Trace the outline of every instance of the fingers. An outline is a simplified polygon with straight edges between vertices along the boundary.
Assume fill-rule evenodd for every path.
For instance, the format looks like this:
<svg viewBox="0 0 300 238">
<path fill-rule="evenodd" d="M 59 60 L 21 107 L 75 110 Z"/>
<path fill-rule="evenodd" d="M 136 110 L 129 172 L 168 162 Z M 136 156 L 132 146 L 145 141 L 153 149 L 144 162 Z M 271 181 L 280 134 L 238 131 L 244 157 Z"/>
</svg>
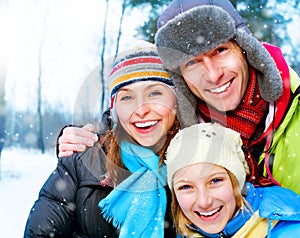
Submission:
<svg viewBox="0 0 300 238">
<path fill-rule="evenodd" d="M 92 132 L 93 130 L 93 125 L 89 124 L 88 124 L 81 128 L 79 127 L 68 127 L 63 130 L 63 132 L 62 136 L 58 139 L 59 144 L 66 144 L 64 143 L 72 144 L 76 144 L 74 145 L 80 144 L 86 146 L 93 146 L 94 143 L 98 141 L 98 139 L 97 135 Z"/>
<path fill-rule="evenodd" d="M 88 146 L 93 146 L 96 141 L 97 143 L 98 139 L 97 135 L 93 133 L 94 128 L 92 124 L 87 124 L 83 127 L 68 127 L 64 128 L 62 135 L 59 137 L 58 142 L 59 143 L 58 150 L 58 156 L 61 157 L 69 156 L 73 154 L 75 152 L 81 152 L 85 151 Z"/>
<path fill-rule="evenodd" d="M 94 128 L 95 127 L 91 124 L 89 123 L 85 125 L 82 127 L 82 128 L 90 132 L 93 132 Z"/>
<path fill-rule="evenodd" d="M 69 134 L 63 133 L 63 135 L 58 139 L 59 145 L 69 144 L 74 145 L 92 146 L 94 146 L 93 145 L 95 141 L 93 138 L 93 135 L 80 135 L 73 133 L 75 134 Z"/>
<path fill-rule="evenodd" d="M 59 149 L 58 157 L 65 157 L 70 156 L 75 152 L 81 152 L 85 151 L 87 147 L 83 145 L 79 144 L 75 144 L 61 143 L 63 144 L 59 144 L 58 150 Z"/>
<path fill-rule="evenodd" d="M 59 147 L 59 152 L 66 152 L 70 151 L 75 152 L 82 152 L 86 150 L 87 146 L 86 146 L 82 144 L 73 144 L 65 143 L 61 143 L 60 145 L 59 143 L 58 149 Z"/>
<path fill-rule="evenodd" d="M 59 158 L 71 156 L 74 152 L 73 151 L 69 151 L 63 152 L 60 151 L 58 154 L 58 156 Z"/>
</svg>

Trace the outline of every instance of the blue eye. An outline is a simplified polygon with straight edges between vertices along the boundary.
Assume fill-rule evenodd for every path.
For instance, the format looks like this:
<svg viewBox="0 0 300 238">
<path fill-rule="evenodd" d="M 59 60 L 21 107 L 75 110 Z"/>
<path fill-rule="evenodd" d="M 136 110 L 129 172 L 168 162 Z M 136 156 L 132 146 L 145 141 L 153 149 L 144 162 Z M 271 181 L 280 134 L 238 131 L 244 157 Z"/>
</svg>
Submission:
<svg viewBox="0 0 300 238">
<path fill-rule="evenodd" d="M 198 62 L 195 60 L 192 60 L 188 61 L 185 65 L 185 67 L 188 67 L 193 65 Z"/>
<path fill-rule="evenodd" d="M 119 99 L 122 101 L 127 101 L 132 99 L 132 96 L 126 95 L 124 96 L 123 96 Z"/>
<path fill-rule="evenodd" d="M 180 190 L 186 190 L 191 188 L 191 186 L 189 185 L 185 185 L 181 186 L 177 189 Z"/>
<path fill-rule="evenodd" d="M 211 180 L 211 184 L 216 184 L 223 181 L 223 179 L 219 178 L 215 178 Z"/>
<path fill-rule="evenodd" d="M 154 91 L 150 93 L 150 96 L 158 96 L 163 94 L 159 91 Z"/>
</svg>

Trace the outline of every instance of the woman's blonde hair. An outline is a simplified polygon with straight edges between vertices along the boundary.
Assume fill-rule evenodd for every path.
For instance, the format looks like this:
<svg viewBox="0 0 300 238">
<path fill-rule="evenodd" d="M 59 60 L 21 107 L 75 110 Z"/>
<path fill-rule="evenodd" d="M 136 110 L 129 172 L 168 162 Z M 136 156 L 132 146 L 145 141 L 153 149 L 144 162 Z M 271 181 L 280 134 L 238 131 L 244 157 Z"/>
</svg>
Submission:
<svg viewBox="0 0 300 238">
<path fill-rule="evenodd" d="M 179 234 L 184 237 L 194 237 L 195 231 L 194 231 L 190 229 L 185 225 L 189 224 L 190 225 L 191 223 L 186 217 L 183 213 L 178 203 L 174 190 L 174 186 L 172 186 L 172 198 L 171 209 L 174 225 L 176 229 L 177 234 Z M 228 170 L 226 170 L 229 176 L 233 189 L 233 191 L 236 203 L 236 212 L 241 209 L 244 211 L 245 209 L 250 210 L 252 209 L 241 193 L 241 189 L 235 176 Z M 199 233 L 198 236 L 196 237 L 199 237 Z"/>
</svg>

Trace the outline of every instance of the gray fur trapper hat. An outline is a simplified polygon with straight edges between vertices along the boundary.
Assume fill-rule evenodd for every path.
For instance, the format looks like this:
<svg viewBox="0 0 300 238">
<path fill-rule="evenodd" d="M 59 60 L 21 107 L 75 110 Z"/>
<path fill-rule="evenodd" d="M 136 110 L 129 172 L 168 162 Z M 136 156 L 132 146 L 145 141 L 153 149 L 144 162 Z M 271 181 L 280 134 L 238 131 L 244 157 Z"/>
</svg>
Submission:
<svg viewBox="0 0 300 238">
<path fill-rule="evenodd" d="M 253 37 L 247 27 L 243 24 L 243 20 L 230 3 L 228 0 L 217 0 L 213 1 L 197 0 L 192 1 L 182 0 L 175 0 L 169 6 L 162 15 L 158 22 L 158 30 L 155 37 L 156 44 L 159 55 L 165 67 L 170 71 L 171 77 L 177 89 L 177 94 L 180 90 L 183 98 L 178 95 L 178 99 L 179 117 L 184 127 L 196 123 L 194 118 L 185 121 L 180 115 L 191 115 L 191 109 L 195 109 L 196 105 L 196 98 L 189 89 L 180 73 L 179 66 L 188 60 L 200 54 L 210 50 L 227 41 L 233 39 L 245 52 L 248 63 L 256 70 L 259 86 L 262 98 L 269 102 L 276 101 L 282 93 L 282 82 L 280 74 L 273 59 L 269 53 L 256 38 Z M 167 14 L 173 11 L 173 14 Z M 185 109 L 188 111 L 179 111 Z"/>
</svg>

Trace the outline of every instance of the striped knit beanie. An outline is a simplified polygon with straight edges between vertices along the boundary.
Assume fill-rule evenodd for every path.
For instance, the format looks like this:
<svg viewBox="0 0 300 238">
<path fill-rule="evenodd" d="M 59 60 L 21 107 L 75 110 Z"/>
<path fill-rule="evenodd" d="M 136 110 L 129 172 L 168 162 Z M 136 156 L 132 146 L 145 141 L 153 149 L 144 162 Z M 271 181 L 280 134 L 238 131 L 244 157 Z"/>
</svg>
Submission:
<svg viewBox="0 0 300 238">
<path fill-rule="evenodd" d="M 114 62 L 109 78 L 109 90 L 111 98 L 110 108 L 111 112 L 114 122 L 118 121 L 117 120 L 117 116 L 115 110 L 115 100 L 116 94 L 120 88 L 133 83 L 143 81 L 157 81 L 166 84 L 174 92 L 174 87 L 169 75 L 167 71 L 165 70 L 159 57 L 155 45 L 148 42 L 143 41 L 139 41 L 138 44 L 126 51 L 119 54 Z"/>
</svg>

